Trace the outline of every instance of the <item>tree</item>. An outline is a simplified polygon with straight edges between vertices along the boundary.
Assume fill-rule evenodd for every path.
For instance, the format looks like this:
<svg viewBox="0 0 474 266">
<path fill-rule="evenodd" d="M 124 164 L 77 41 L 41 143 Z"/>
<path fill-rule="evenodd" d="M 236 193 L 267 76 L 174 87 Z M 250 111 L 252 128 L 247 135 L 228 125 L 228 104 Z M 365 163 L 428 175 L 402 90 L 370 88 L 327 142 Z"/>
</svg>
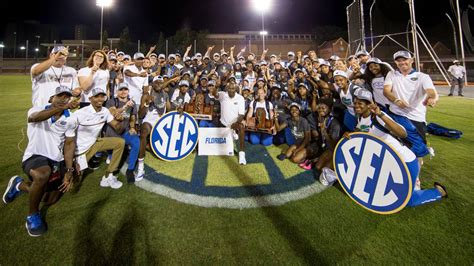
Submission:
<svg viewBox="0 0 474 266">
<path fill-rule="evenodd" d="M 102 47 L 105 46 L 109 46 L 108 39 L 109 38 L 108 33 L 105 29 L 103 32 L 102 43 Z"/>
<path fill-rule="evenodd" d="M 313 29 L 313 32 L 315 36 L 316 43 L 320 44 L 324 42 L 325 41 L 336 39 L 340 37 L 341 37 L 348 41 L 347 34 L 347 30 L 337 26 L 327 25 L 322 25 L 324 26 L 319 26 Z"/>
<path fill-rule="evenodd" d="M 131 51 L 132 51 L 132 46 L 130 36 L 129 28 L 127 27 L 125 27 L 122 31 L 120 35 L 120 40 L 118 46 L 120 50 L 125 52 L 128 53 Z"/>
</svg>

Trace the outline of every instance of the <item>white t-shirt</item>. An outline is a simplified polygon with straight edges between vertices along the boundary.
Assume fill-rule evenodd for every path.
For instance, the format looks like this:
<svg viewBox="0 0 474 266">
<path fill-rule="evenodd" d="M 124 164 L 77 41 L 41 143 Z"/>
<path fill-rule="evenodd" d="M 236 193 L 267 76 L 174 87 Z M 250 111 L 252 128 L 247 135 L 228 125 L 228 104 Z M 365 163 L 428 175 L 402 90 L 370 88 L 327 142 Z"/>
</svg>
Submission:
<svg viewBox="0 0 474 266">
<path fill-rule="evenodd" d="M 372 123 L 371 116 L 366 117 L 368 118 L 359 117 L 357 127 L 358 131 L 367 132 L 376 136 L 382 139 L 394 149 L 400 156 L 405 162 L 413 162 L 416 158 L 415 154 L 407 147 L 403 145 L 396 139 L 390 134 L 386 133 L 379 129 Z M 381 126 L 385 126 L 384 121 L 380 118 L 376 116 L 377 121 Z M 386 116 L 391 119 L 388 115 L 384 115 Z"/>
<path fill-rule="evenodd" d="M 179 101 L 183 99 L 178 99 L 179 95 L 180 97 L 180 91 L 179 88 L 175 89 L 171 98 L 171 102 L 174 103 L 176 104 L 174 105 L 181 105 L 185 103 L 189 103 L 191 100 L 191 96 L 190 98 L 189 93 L 186 93 L 184 96 L 184 102 L 181 102 Z"/>
<path fill-rule="evenodd" d="M 249 82 L 249 87 L 250 85 L 252 89 L 253 85 L 256 83 L 257 77 L 256 79 L 256 74 L 255 72 L 251 72 L 251 74 L 247 74 L 244 79 L 247 79 Z"/>
<path fill-rule="evenodd" d="M 136 103 L 140 103 L 143 92 L 143 86 L 147 86 L 149 85 L 148 81 L 148 77 L 139 77 L 141 76 L 134 77 L 130 77 L 124 74 L 123 77 L 124 75 L 124 82 L 128 84 L 129 92 L 129 97 Z M 123 70 L 125 74 L 126 69 L 134 73 L 139 74 L 145 71 L 142 67 L 140 70 L 134 65 L 128 65 L 123 68 Z"/>
<path fill-rule="evenodd" d="M 384 85 L 392 85 L 392 91 L 396 98 L 406 101 L 410 105 L 406 108 L 401 108 L 393 103 L 390 103 L 390 110 L 394 113 L 408 118 L 415 121 L 422 122 L 426 122 L 426 106 L 422 104 L 426 97 L 426 89 L 435 89 L 434 85 L 430 77 L 426 74 L 420 72 L 414 71 L 405 76 L 398 71 L 392 71 L 387 74 Z"/>
<path fill-rule="evenodd" d="M 96 141 L 105 123 L 110 123 L 114 118 L 106 107 L 102 107 L 100 111 L 96 112 L 93 106 L 89 105 L 90 106 L 85 107 L 74 112 L 71 117 L 77 129 L 76 150 L 76 154 L 82 154 L 88 150 Z"/>
<path fill-rule="evenodd" d="M 48 158 L 54 161 L 59 162 L 64 159 L 63 152 L 64 143 L 66 137 L 75 137 L 75 126 L 67 109 L 57 121 L 54 117 L 40 122 L 34 122 L 28 123 L 27 129 L 28 145 L 24 153 L 22 161 L 25 161 L 34 155 L 40 155 Z M 45 110 L 49 105 L 41 107 L 32 107 L 28 112 L 28 117 L 37 112 Z"/>
<path fill-rule="evenodd" d="M 349 88 L 350 87 L 350 83 L 348 86 L 347 93 L 346 93 L 340 88 L 338 89 L 342 103 L 346 106 L 349 113 L 354 116 L 355 115 L 354 108 L 353 100 L 352 95 Z"/>
<path fill-rule="evenodd" d="M 91 101 L 89 99 L 92 89 L 97 88 L 101 88 L 105 93 L 107 90 L 107 85 L 110 77 L 109 70 L 106 70 L 100 69 L 98 70 L 97 70 L 93 77 L 93 81 L 91 85 L 87 90 L 83 90 L 81 96 L 81 102 L 85 102 L 87 103 Z M 78 77 L 87 77 L 91 74 L 92 68 L 86 67 L 82 68 L 78 71 Z"/>
<path fill-rule="evenodd" d="M 232 125 L 233 123 L 237 122 L 239 115 L 245 115 L 245 100 L 241 95 L 236 93 L 234 97 L 230 98 L 227 92 L 218 92 L 218 99 L 220 103 L 221 109 L 221 116 L 220 120 L 223 125 L 228 127 Z"/>
<path fill-rule="evenodd" d="M 75 69 L 71 67 L 65 66 L 59 68 L 52 66 L 44 72 L 34 77 L 32 71 L 39 63 L 32 65 L 30 72 L 32 83 L 32 103 L 34 107 L 43 107 L 49 103 L 49 98 L 55 94 L 55 89 L 61 85 L 72 89 L 79 87 L 79 83 L 77 79 L 77 73 Z"/>
<path fill-rule="evenodd" d="M 384 81 L 385 79 L 382 75 L 381 77 L 377 77 L 372 79 L 371 85 L 373 90 L 373 94 L 375 102 L 385 107 L 386 105 L 390 104 L 390 101 L 384 96 L 383 92 L 384 86 Z"/>
<path fill-rule="evenodd" d="M 266 105 L 265 101 L 263 102 L 257 101 L 255 107 L 255 109 L 253 109 L 253 113 L 254 115 L 257 108 L 261 108 L 265 109 L 266 115 L 266 119 L 270 119 L 270 111 L 274 109 L 273 105 L 270 101 L 268 102 L 270 110 L 266 110 Z M 253 108 L 254 104 L 254 100 L 253 102 L 252 100 L 249 106 Z"/>
<path fill-rule="evenodd" d="M 451 65 L 448 69 L 448 72 L 453 76 L 458 79 L 461 78 L 463 78 L 466 72 L 465 68 L 463 66 L 459 65 L 460 66 L 455 65 Z"/>
</svg>

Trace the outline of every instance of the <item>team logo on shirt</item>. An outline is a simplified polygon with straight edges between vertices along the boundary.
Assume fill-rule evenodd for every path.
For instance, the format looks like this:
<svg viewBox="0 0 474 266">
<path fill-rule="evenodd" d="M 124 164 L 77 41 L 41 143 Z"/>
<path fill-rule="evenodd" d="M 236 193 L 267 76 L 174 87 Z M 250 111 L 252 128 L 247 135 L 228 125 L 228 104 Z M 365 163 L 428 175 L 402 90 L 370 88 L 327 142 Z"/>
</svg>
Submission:
<svg viewBox="0 0 474 266">
<path fill-rule="evenodd" d="M 397 212 L 404 208 L 410 199 L 412 191 L 412 183 L 410 174 L 406 165 L 396 152 L 386 143 L 382 140 L 368 133 L 352 133 L 349 139 L 345 138 L 341 139 L 336 147 L 334 155 L 334 166 L 339 181 L 346 193 L 356 202 L 360 205 L 369 210 L 381 214 L 389 214 Z"/>
<path fill-rule="evenodd" d="M 195 148 L 198 142 L 198 125 L 195 119 L 185 112 L 181 115 L 177 112 L 169 112 L 160 118 L 160 119 L 154 126 L 150 135 L 150 145 L 154 153 L 160 158 L 167 161 L 177 161 L 183 159 L 191 153 Z"/>
</svg>

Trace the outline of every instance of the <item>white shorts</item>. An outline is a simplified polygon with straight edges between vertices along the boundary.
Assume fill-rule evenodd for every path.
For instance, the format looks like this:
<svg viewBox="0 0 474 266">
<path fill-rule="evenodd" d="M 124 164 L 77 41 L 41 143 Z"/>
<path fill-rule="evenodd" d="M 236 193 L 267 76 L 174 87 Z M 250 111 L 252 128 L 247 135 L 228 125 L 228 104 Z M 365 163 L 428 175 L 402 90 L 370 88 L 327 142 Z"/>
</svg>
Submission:
<svg viewBox="0 0 474 266">
<path fill-rule="evenodd" d="M 159 112 L 151 111 L 153 112 L 147 112 L 147 113 L 144 118 L 142 122 L 142 124 L 147 123 L 151 125 L 152 127 L 157 123 L 161 116 L 157 113 Z"/>
</svg>

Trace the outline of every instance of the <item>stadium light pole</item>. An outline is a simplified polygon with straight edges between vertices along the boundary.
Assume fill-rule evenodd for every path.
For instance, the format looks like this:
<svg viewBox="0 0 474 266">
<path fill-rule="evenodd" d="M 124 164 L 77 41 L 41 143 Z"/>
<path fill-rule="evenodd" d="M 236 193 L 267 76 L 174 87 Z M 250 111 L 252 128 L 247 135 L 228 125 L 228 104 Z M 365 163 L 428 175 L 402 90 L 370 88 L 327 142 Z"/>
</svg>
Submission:
<svg viewBox="0 0 474 266">
<path fill-rule="evenodd" d="M 372 4 L 371 4 L 369 13 L 370 25 L 371 44 L 371 46 L 372 56 L 376 55 L 375 54 L 373 50 L 374 46 L 373 48 L 373 28 L 372 15 L 372 11 L 374 6 L 376 2 L 376 0 L 373 0 Z"/>
<path fill-rule="evenodd" d="M 110 7 L 112 4 L 112 0 L 97 0 L 95 4 L 101 8 L 101 21 L 100 38 L 100 49 L 102 49 L 103 33 L 103 19 L 104 7 Z"/>
<path fill-rule="evenodd" d="M 458 53 L 458 47 L 456 35 L 456 29 L 453 21 L 449 15 L 448 13 L 445 13 L 446 16 L 450 22 L 452 27 L 453 32 L 454 46 L 455 46 L 456 60 L 457 60 L 459 56 Z"/>
<path fill-rule="evenodd" d="M 357 1 L 355 0 L 353 2 L 346 7 L 347 24 L 348 40 L 348 49 L 351 54 L 352 54 L 351 44 L 352 40 L 351 41 L 351 36 L 350 31 L 351 33 L 350 26 L 350 9 L 352 5 Z"/>
<path fill-rule="evenodd" d="M 17 50 L 16 45 L 17 45 L 16 43 L 17 37 L 17 33 L 16 31 L 12 34 L 14 34 L 14 38 L 13 53 L 13 58 L 17 57 L 16 56 L 16 48 Z"/>
<path fill-rule="evenodd" d="M 39 35 L 34 36 L 37 38 L 37 45 L 35 50 L 37 53 L 36 52 L 36 56 L 38 59 L 38 54 L 40 46 L 39 47 L 40 37 L 42 36 Z"/>
<path fill-rule="evenodd" d="M 5 47 L 4 43 L 2 42 L 0 42 L 0 74 L 2 73 L 3 67 L 3 51 Z"/>
<path fill-rule="evenodd" d="M 410 17 L 412 32 L 413 45 L 415 60 L 415 66 L 418 71 L 421 71 L 420 66 L 420 62 L 418 46 L 418 37 L 416 28 L 417 22 L 416 24 L 415 11 L 415 6 L 414 1 L 416 0 L 408 0 L 408 2 L 410 13 Z"/>
<path fill-rule="evenodd" d="M 260 34 L 262 37 L 262 54 L 265 49 L 265 37 L 268 33 L 269 32 L 265 31 L 264 17 L 265 13 L 269 11 L 271 7 L 272 3 L 272 0 L 253 0 L 253 4 L 254 8 L 257 12 L 261 13 L 262 23 L 262 31 L 261 29 Z"/>
<path fill-rule="evenodd" d="M 459 30 L 459 34 L 461 53 L 461 57 L 463 65 L 466 71 L 466 74 L 464 79 L 466 87 L 468 85 L 467 76 L 467 67 L 465 61 L 464 45 L 463 38 L 462 27 L 461 20 L 461 16 L 459 4 L 459 0 L 456 0 L 456 7 L 457 19 Z"/>
</svg>

